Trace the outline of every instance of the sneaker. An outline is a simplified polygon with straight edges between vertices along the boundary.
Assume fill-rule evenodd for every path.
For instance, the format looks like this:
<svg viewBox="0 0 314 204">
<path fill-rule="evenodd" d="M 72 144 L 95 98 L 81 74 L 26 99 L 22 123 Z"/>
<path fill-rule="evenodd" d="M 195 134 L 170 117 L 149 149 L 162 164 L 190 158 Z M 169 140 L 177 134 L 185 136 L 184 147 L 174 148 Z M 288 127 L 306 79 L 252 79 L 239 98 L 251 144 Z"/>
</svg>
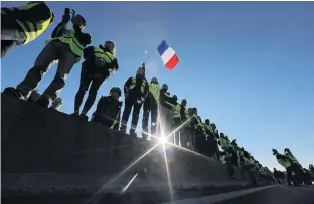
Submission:
<svg viewBox="0 0 314 204">
<path fill-rule="evenodd" d="M 120 132 L 124 133 L 125 135 L 126 131 L 126 127 L 121 126 L 120 128 Z"/>
<path fill-rule="evenodd" d="M 37 99 L 36 104 L 42 107 L 47 108 L 49 107 L 50 102 L 48 98 L 44 97 L 39 97 L 41 98 Z"/>
<path fill-rule="evenodd" d="M 7 87 L 9 88 L 5 88 L 5 91 L 4 89 L 3 94 L 14 97 L 19 99 L 27 101 L 26 100 L 28 99 L 24 96 L 23 96 L 21 92 L 16 89 L 12 87 Z"/>
</svg>

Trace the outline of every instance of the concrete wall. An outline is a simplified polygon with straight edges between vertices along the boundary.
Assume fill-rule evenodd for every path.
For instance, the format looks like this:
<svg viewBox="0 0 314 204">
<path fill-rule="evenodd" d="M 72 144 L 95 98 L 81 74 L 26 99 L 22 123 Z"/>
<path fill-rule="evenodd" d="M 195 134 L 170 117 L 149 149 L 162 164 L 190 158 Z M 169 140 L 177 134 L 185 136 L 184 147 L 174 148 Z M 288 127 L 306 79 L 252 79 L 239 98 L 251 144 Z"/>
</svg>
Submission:
<svg viewBox="0 0 314 204">
<path fill-rule="evenodd" d="M 1 99 L 1 107 L 2 183 L 2 195 L 7 195 L 11 193 L 25 191 L 29 193 L 38 193 L 49 192 L 58 190 L 64 193 L 80 193 L 93 194 L 105 183 L 106 191 L 119 192 L 135 174 L 139 173 L 134 183 L 129 191 L 137 190 L 146 191 L 153 189 L 163 190 L 168 189 L 168 182 L 162 148 L 158 147 L 142 160 L 113 182 L 107 183 L 156 143 L 154 142 L 145 142 L 140 139 L 121 134 L 120 132 L 108 130 L 100 125 L 91 123 L 53 110 L 41 108 L 35 104 L 18 100 L 2 94 Z M 180 189 L 246 185 L 250 183 L 246 173 L 239 172 L 239 179 L 232 180 L 228 174 L 225 166 L 219 162 L 184 151 L 169 147 L 170 154 L 168 160 L 172 184 L 174 190 Z"/>
</svg>

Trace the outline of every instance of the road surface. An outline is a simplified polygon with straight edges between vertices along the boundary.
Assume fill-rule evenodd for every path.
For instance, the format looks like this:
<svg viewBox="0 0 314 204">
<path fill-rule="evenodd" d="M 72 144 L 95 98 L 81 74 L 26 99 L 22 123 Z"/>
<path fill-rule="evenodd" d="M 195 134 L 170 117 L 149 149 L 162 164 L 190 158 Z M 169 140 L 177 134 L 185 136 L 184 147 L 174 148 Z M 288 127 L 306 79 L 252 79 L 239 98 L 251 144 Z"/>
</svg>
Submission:
<svg viewBox="0 0 314 204">
<path fill-rule="evenodd" d="M 261 187 L 252 189 L 237 191 L 232 192 L 194 198 L 190 199 L 178 200 L 172 203 L 179 204 L 314 204 L 314 186 L 306 186 L 298 187 L 279 185 L 273 185 L 271 186 Z M 171 202 L 165 202 L 164 204 L 171 204 Z"/>
</svg>

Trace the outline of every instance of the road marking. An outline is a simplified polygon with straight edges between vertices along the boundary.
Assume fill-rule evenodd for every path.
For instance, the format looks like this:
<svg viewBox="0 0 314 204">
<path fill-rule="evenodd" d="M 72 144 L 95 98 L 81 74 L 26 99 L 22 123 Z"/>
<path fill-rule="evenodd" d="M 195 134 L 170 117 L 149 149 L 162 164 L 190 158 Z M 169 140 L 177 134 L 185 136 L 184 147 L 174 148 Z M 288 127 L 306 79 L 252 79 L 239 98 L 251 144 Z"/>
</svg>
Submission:
<svg viewBox="0 0 314 204">
<path fill-rule="evenodd" d="M 161 204 L 214 204 L 214 203 L 223 201 L 235 198 L 241 196 L 250 194 L 267 189 L 275 186 L 277 185 L 273 185 L 269 186 L 261 187 L 256 188 L 243 190 L 230 192 L 228 193 L 224 193 L 208 196 L 201 197 L 188 199 L 174 201 L 174 202 L 169 201 L 171 202 L 158 203 Z"/>
</svg>

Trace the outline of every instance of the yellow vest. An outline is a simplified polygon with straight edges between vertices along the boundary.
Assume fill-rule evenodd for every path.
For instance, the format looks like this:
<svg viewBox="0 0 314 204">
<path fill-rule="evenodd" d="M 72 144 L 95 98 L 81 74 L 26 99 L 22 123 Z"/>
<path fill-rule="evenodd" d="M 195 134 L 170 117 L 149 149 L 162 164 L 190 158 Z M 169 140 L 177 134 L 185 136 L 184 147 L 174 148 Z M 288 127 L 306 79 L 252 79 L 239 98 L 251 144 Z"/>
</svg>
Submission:
<svg viewBox="0 0 314 204">
<path fill-rule="evenodd" d="M 16 21 L 21 27 L 25 33 L 26 35 L 26 40 L 22 43 L 25 44 L 26 44 L 34 40 L 46 30 L 50 23 L 52 16 L 52 12 L 50 9 L 50 14 L 48 19 L 46 19 L 34 22 L 26 21 L 21 21 L 17 19 L 16 20 Z M 6 10 L 13 11 L 14 13 L 14 10 L 28 10 L 40 3 L 29 3 L 27 4 L 19 7 L 13 8 L 6 8 L 1 10 L 2 13 L 6 13 Z"/>
<path fill-rule="evenodd" d="M 136 77 L 132 77 L 132 82 L 129 88 L 130 89 L 134 89 L 136 85 L 136 82 L 137 78 Z M 144 79 L 141 86 L 141 93 L 143 94 L 145 90 L 146 82 Z"/>
<path fill-rule="evenodd" d="M 180 120 L 181 117 L 180 112 L 181 108 L 180 104 L 175 104 L 177 105 L 173 105 L 172 110 L 173 115 L 172 113 L 173 117 L 174 118 L 179 118 Z"/>
<path fill-rule="evenodd" d="M 161 88 L 160 87 L 158 84 L 151 84 L 153 83 L 149 84 L 149 91 L 152 95 L 156 101 L 158 103 L 159 103 L 160 91 Z"/>
<path fill-rule="evenodd" d="M 69 45 L 72 52 L 76 55 L 77 55 L 77 59 L 76 62 L 80 61 L 81 57 L 82 57 L 83 51 L 85 46 L 84 46 L 81 44 L 79 42 L 75 37 L 74 35 L 75 33 L 74 29 L 66 29 L 64 34 L 63 35 L 59 37 L 53 38 L 45 42 L 46 44 L 52 41 L 53 40 L 57 39 L 64 43 L 68 44 Z"/>
</svg>

